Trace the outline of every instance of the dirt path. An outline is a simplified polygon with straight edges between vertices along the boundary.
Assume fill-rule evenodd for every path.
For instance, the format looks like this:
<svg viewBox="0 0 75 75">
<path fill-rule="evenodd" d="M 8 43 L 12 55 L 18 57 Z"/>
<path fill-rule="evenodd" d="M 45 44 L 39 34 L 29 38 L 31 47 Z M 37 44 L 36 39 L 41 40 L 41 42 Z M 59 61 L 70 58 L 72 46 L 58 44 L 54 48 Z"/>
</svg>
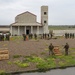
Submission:
<svg viewBox="0 0 75 75">
<path fill-rule="evenodd" d="M 14 64 L 13 65 L 9 65 L 7 62 L 11 61 L 12 62 L 16 60 L 23 60 L 24 58 L 23 57 L 14 59 L 13 56 L 16 55 L 20 55 L 24 56 L 35 55 L 42 57 L 48 56 L 48 47 L 50 43 L 53 43 L 54 46 L 58 46 L 62 49 L 60 50 L 63 50 L 63 45 L 65 45 L 66 41 L 70 46 L 70 48 L 75 48 L 75 39 L 67 39 L 61 38 L 63 39 L 59 38 L 61 39 L 57 39 L 45 40 L 40 40 L 34 41 L 36 40 L 22 41 L 5 41 L 1 42 L 0 40 L 0 48 L 8 48 L 10 54 L 10 58 L 11 59 L 7 60 L 0 61 L 0 70 L 3 70 L 7 72 L 22 71 L 24 71 L 36 69 L 35 65 L 33 64 L 30 65 L 30 67 L 24 68 L 20 68 Z M 43 56 L 42 53 L 45 52 L 45 53 Z"/>
</svg>

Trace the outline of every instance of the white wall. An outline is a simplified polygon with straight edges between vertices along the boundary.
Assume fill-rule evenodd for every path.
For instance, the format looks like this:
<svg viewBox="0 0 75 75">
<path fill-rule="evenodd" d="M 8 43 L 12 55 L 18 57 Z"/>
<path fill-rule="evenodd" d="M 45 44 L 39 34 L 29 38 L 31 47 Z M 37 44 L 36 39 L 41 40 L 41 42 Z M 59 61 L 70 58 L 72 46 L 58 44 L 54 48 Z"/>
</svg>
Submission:
<svg viewBox="0 0 75 75">
<path fill-rule="evenodd" d="M 20 26 L 20 35 L 24 34 L 25 33 L 24 30 L 24 26 Z"/>
<path fill-rule="evenodd" d="M 17 34 L 18 36 L 18 27 L 14 26 L 16 27 L 12 27 L 12 35 L 13 35 Z"/>
<path fill-rule="evenodd" d="M 39 34 L 43 34 L 43 27 L 39 27 Z"/>
<path fill-rule="evenodd" d="M 22 23 L 35 23 L 36 21 L 36 16 L 28 12 L 26 12 L 21 14 L 17 16 L 16 15 L 15 22 Z"/>
<path fill-rule="evenodd" d="M 36 26 L 34 27 L 33 28 L 33 34 L 37 33 L 37 26 Z"/>
<path fill-rule="evenodd" d="M 74 33 L 75 35 L 75 30 L 53 30 L 54 36 L 62 36 L 66 33 Z"/>
</svg>

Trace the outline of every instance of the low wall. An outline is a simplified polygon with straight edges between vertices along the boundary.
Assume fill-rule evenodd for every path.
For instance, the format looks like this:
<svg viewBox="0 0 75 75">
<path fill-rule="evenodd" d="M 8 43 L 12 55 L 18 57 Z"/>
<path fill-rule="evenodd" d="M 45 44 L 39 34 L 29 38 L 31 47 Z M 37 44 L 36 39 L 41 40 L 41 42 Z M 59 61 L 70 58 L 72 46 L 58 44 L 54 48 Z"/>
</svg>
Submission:
<svg viewBox="0 0 75 75">
<path fill-rule="evenodd" d="M 67 33 L 74 33 L 75 36 L 75 30 L 53 30 L 54 37 L 55 36 L 64 36 L 66 32 Z"/>
</svg>

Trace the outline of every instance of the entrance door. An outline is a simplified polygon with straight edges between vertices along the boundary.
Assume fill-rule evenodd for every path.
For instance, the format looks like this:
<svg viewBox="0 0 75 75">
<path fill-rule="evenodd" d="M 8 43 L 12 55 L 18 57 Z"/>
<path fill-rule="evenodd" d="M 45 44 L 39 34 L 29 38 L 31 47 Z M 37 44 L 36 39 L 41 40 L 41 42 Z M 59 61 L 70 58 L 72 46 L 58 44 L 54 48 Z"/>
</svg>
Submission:
<svg viewBox="0 0 75 75">
<path fill-rule="evenodd" d="M 26 30 L 26 34 L 28 35 L 29 34 L 29 30 Z"/>
</svg>

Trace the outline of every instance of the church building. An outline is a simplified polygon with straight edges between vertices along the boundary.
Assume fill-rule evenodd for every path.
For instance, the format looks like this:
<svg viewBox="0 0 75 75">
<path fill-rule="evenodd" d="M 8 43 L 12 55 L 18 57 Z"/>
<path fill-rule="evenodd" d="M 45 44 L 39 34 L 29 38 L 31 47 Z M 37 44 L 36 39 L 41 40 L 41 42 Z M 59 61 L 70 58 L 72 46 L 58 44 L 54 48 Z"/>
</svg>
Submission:
<svg viewBox="0 0 75 75">
<path fill-rule="evenodd" d="M 38 34 L 36 35 L 45 33 L 48 34 L 49 33 L 48 26 L 48 6 L 41 6 L 41 23 L 37 22 L 37 16 L 34 14 L 28 11 L 25 12 L 20 14 L 15 17 L 15 22 L 10 25 L 10 30 L 11 36 L 14 35 L 18 35 L 19 36 L 23 34 L 27 34 L 25 35 L 32 34 Z"/>
</svg>

